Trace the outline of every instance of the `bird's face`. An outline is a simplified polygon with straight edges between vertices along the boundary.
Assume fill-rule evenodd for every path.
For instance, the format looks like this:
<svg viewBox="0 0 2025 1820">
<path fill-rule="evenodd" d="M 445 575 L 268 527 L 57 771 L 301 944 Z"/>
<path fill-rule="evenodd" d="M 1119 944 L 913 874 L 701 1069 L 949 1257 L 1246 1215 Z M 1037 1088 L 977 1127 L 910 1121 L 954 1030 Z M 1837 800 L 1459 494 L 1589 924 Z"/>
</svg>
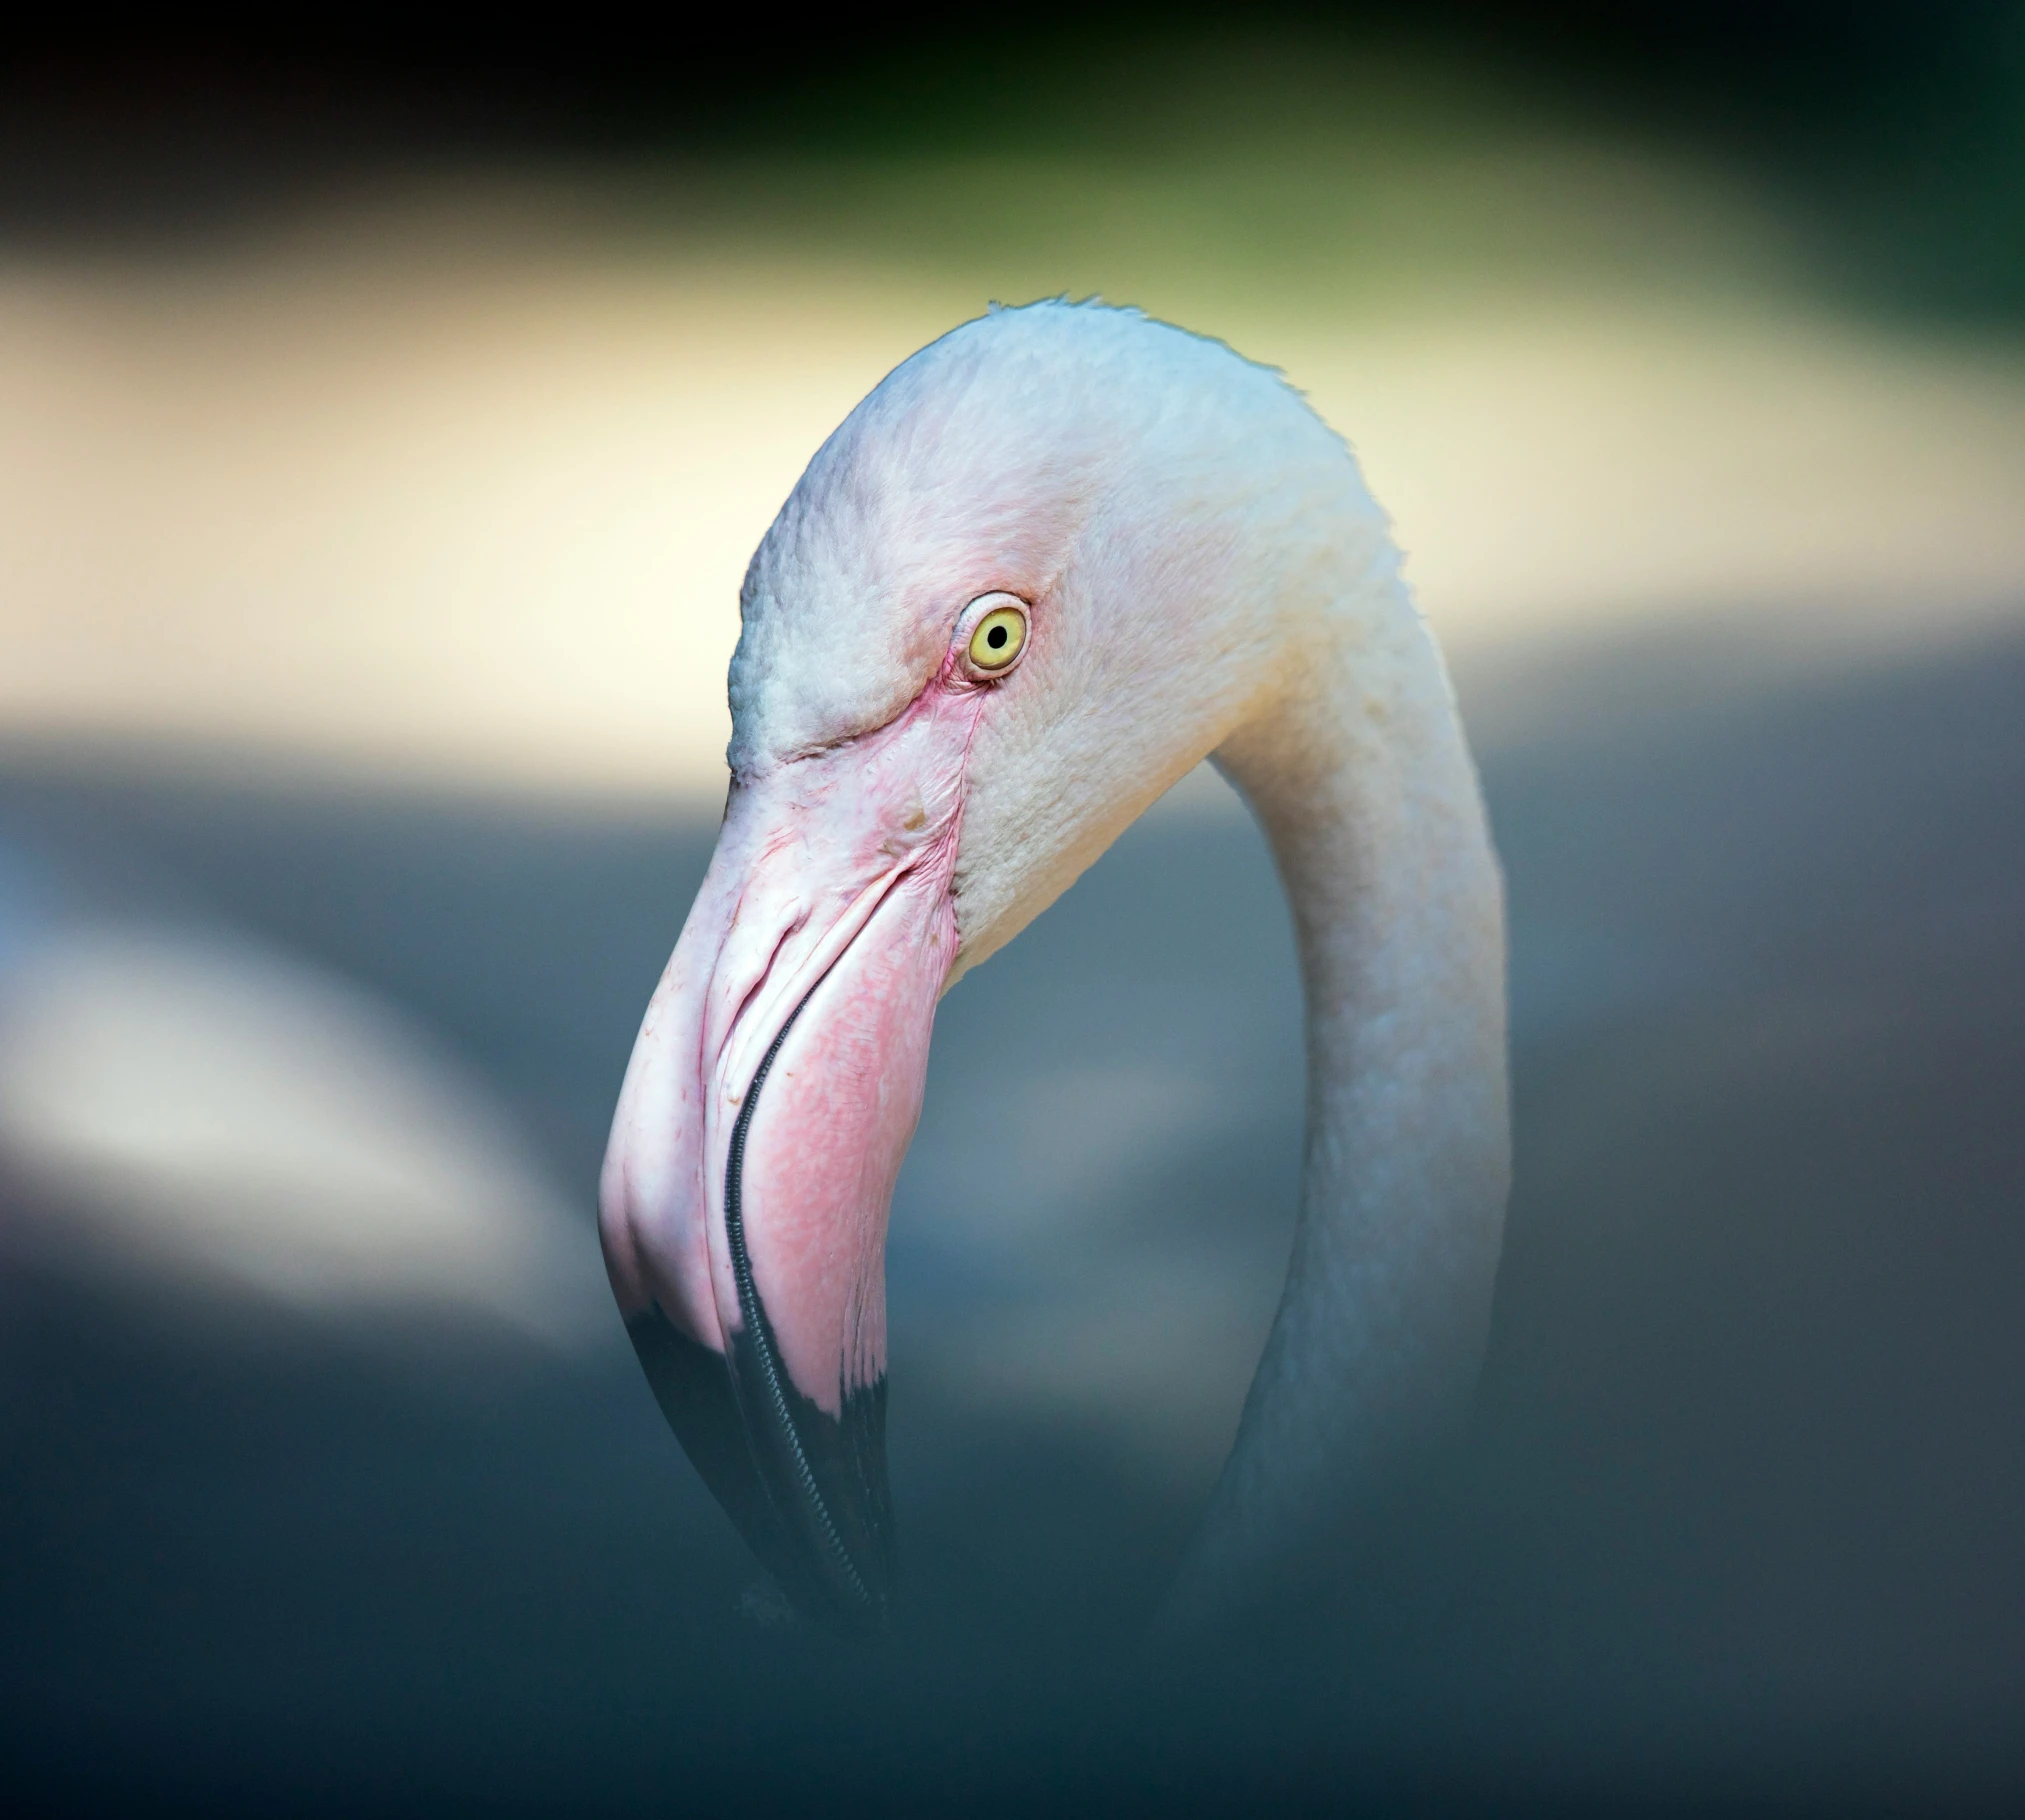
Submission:
<svg viewBox="0 0 2025 1820">
<path fill-rule="evenodd" d="M 716 855 L 641 1030 L 614 1125 L 601 1194 L 602 1233 L 616 1294 L 663 1407 L 695 1462 L 763 1561 L 809 1614 L 849 1629 L 883 1624 L 891 1586 L 884 1458 L 884 1238 L 890 1195 L 921 1106 L 934 1004 L 954 974 L 1012 938 L 1146 806 L 1213 746 L 1259 692 L 1274 643 L 1266 628 L 1196 610 L 1242 542 L 1228 516 L 1176 498 L 1210 459 L 1176 433 L 1166 462 L 1126 461 L 1117 443 L 1130 398 L 1106 410 L 1036 409 L 1034 386 L 982 385 L 948 354 L 940 371 L 891 378 L 819 455 L 754 560 L 733 676 L 733 784 Z"/>
</svg>

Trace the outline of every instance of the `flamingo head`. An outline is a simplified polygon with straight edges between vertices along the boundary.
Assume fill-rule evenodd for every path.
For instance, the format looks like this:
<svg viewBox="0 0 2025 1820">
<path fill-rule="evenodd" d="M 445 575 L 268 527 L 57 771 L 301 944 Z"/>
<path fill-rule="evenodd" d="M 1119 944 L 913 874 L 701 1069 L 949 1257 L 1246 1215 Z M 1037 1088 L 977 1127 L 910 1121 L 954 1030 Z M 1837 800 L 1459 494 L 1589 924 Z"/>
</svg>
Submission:
<svg viewBox="0 0 2025 1820">
<path fill-rule="evenodd" d="M 1310 558 L 1283 481 L 1324 438 L 1353 488 L 1338 503 L 1382 525 L 1329 434 L 1274 377 L 1222 348 L 1123 310 L 1054 304 L 993 313 L 922 351 L 881 383 L 819 452 L 756 553 L 742 595 L 743 632 L 731 669 L 731 790 L 715 857 L 643 1022 L 615 1119 L 601 1189 L 601 1231 L 614 1290 L 658 1399 L 696 1465 L 761 1559 L 805 1614 L 840 1630 L 883 1628 L 892 1596 L 891 1520 L 884 1457 L 884 1237 L 892 1188 L 921 1106 L 934 1008 L 941 990 L 1035 917 L 1135 816 L 1268 698 L 1291 658 L 1262 571 Z"/>
</svg>

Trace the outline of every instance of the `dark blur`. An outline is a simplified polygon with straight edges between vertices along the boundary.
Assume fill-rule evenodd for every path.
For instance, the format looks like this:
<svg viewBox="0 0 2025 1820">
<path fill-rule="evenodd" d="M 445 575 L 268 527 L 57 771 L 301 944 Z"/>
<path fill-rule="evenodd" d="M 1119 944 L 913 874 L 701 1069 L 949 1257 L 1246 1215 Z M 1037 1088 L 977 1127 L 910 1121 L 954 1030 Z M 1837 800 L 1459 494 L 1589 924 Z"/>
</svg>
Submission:
<svg viewBox="0 0 2025 1820">
<path fill-rule="evenodd" d="M 1877 306 L 1979 321 L 2025 311 L 2025 11 L 2012 0 L 1676 0 L 1629 8 L 1592 0 L 1342 0 L 1337 4 L 1070 6 L 1043 0 L 1012 17 L 905 6 L 807 15 L 787 26 L 768 14 L 649 23 L 596 9 L 464 29 L 423 15 L 399 29 L 360 15 L 222 22 L 188 8 L 172 23 L 115 35 L 54 23 L 17 25 L 5 59 L 0 198 L 10 236 L 191 231 L 258 209 L 298 209 L 322 187 L 447 156 L 630 159 L 684 152 L 939 155 L 994 149 L 1106 150 L 1157 159 L 1206 136 L 1255 141 L 1287 132 L 1339 65 L 1395 61 L 1479 75 L 1563 118 L 1710 155 L 1801 205 L 1825 283 Z M 1149 70 L 1206 52 L 1226 73 L 1218 120 L 1164 108 Z M 1262 50 L 1281 52 L 1299 77 L 1246 82 Z"/>
<path fill-rule="evenodd" d="M 2017 1811 L 2025 1782 L 2025 194 L 2025 9 L 2000 5 L 1456 5 L 1010 17 L 755 25 L 621 52 L 598 20 L 461 41 L 293 33 L 17 40 L 0 95 L 0 698 L 0 1792 L 11 1812 L 890 1812 Z M 1101 287 L 1281 357 L 1363 452 L 1451 651 L 1511 887 L 1517 1180 L 1476 1434 L 1439 1483 L 1319 1574 L 1313 1606 L 1198 1660 L 1149 1652 L 1143 1629 L 1226 1447 L 1286 1262 L 1301 1144 L 1300 998 L 1286 916 L 1263 842 L 1214 778 L 1194 776 L 939 1012 L 925 1115 L 893 1209 L 891 1430 L 906 1606 L 890 1642 L 843 1647 L 791 1623 L 666 1431 L 600 1286 L 591 1204 L 606 1123 L 640 1014 L 710 852 L 735 567 L 826 425 L 912 345 L 998 295 Z"/>
</svg>

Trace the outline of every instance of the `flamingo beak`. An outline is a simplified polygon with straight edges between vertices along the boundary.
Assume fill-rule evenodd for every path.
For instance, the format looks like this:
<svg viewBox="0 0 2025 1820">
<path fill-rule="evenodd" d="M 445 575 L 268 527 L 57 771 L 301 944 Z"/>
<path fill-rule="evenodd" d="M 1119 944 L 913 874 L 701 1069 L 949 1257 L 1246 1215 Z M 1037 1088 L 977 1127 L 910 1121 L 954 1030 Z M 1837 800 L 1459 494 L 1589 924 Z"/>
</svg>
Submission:
<svg viewBox="0 0 2025 1820">
<path fill-rule="evenodd" d="M 893 1586 L 892 1518 L 886 1471 L 884 1241 L 892 1188 L 919 1114 L 935 1003 L 956 954 L 951 891 L 964 729 L 927 699 L 895 726 L 735 788 L 711 867 L 642 1026 L 616 1116 L 601 1189 L 601 1230 L 615 1293 L 655 1395 L 689 1456 L 763 1564 L 806 1616 L 845 1632 L 885 1629 Z"/>
</svg>

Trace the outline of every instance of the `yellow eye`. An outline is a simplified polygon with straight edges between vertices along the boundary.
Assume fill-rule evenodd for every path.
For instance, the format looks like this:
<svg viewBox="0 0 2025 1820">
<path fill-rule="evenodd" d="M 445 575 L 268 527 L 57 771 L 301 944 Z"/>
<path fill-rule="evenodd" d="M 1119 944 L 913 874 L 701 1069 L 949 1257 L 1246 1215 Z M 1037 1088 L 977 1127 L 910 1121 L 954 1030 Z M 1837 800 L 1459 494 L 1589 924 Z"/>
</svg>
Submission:
<svg viewBox="0 0 2025 1820">
<path fill-rule="evenodd" d="M 982 617 L 973 631 L 968 648 L 969 663 L 979 672 L 995 672 L 1005 670 L 1019 656 L 1027 636 L 1026 614 L 1018 608 L 1009 606 L 995 609 Z"/>
</svg>

